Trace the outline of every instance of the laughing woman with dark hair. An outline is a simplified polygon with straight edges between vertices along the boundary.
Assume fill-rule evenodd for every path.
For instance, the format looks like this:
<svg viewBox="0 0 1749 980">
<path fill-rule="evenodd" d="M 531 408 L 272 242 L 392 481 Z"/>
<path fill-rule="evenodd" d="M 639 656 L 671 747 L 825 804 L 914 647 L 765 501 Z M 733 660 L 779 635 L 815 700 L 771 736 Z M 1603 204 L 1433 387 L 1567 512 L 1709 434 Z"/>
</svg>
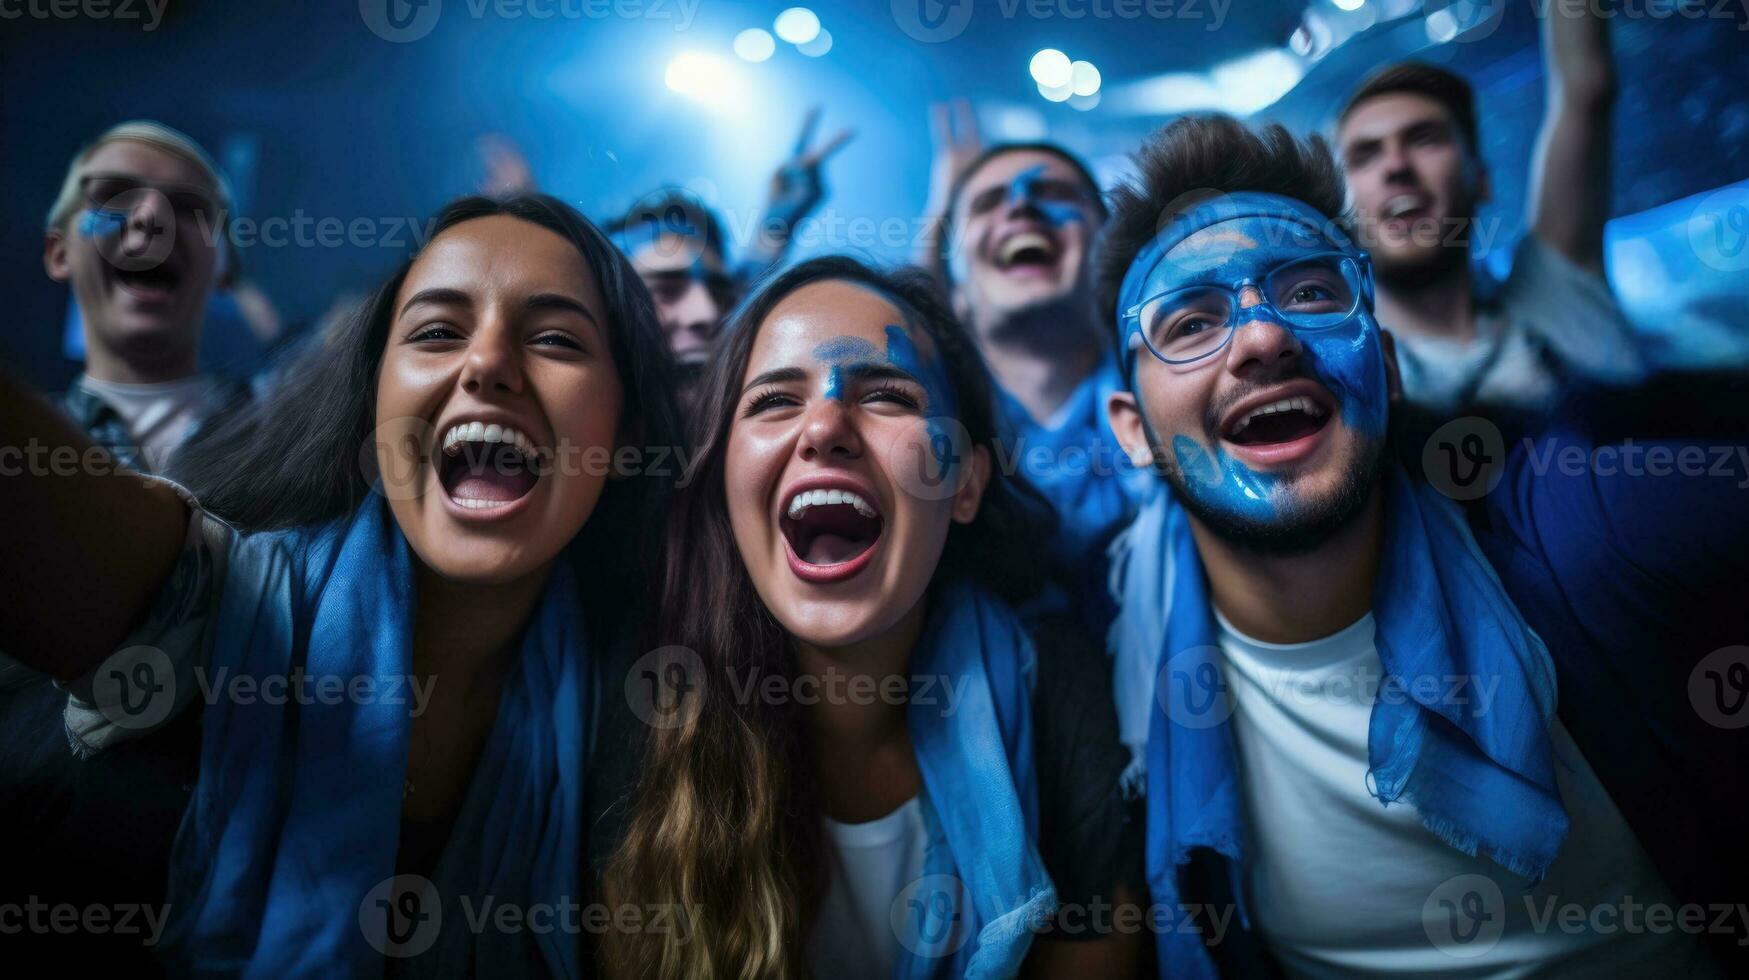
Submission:
<svg viewBox="0 0 1749 980">
<path fill-rule="evenodd" d="M 1035 590 L 1049 509 L 1023 482 L 998 469 L 990 379 L 964 333 L 922 279 L 880 274 L 846 258 L 807 261 L 777 278 L 747 303 L 704 387 L 699 446 L 669 525 L 667 662 L 657 664 L 670 724 L 657 727 L 621 847 L 603 885 L 610 902 L 685 909 L 692 927 L 685 936 L 612 932 L 603 943 L 612 975 L 646 977 L 904 976 L 1123 975 L 1142 947 L 1137 934 L 1117 935 L 1095 910 L 1128 903 L 1139 888 L 1139 856 L 1118 781 L 1128 757 L 1118 742 L 1104 659 L 1077 628 L 1025 630 L 1008 606 Z"/>
<path fill-rule="evenodd" d="M 531 196 L 500 203 L 465 198 L 437 216 L 434 236 L 351 322 L 292 365 L 274 397 L 207 438 L 182 461 L 182 488 L 129 476 L 9 476 L 0 480 L 7 548 L 0 577 L 12 599 L 0 615 L 0 647 L 67 684 L 66 736 L 83 757 L 124 754 L 198 713 L 192 790 L 170 860 L 168 955 L 177 974 L 364 975 L 382 972 L 388 950 L 403 973 L 578 977 L 588 963 L 574 930 L 470 930 L 458 902 L 558 908 L 589 892 L 586 854 L 598 705 L 619 682 L 602 679 L 602 664 L 636 632 L 641 583 L 657 566 L 637 544 L 664 506 L 663 480 L 606 472 L 628 447 L 678 445 L 667 354 L 646 293 L 623 258 L 591 224 L 554 198 Z M 45 402 L 0 384 L 0 444 L 85 445 Z M 131 816 L 111 799 L 115 824 Z"/>
</svg>

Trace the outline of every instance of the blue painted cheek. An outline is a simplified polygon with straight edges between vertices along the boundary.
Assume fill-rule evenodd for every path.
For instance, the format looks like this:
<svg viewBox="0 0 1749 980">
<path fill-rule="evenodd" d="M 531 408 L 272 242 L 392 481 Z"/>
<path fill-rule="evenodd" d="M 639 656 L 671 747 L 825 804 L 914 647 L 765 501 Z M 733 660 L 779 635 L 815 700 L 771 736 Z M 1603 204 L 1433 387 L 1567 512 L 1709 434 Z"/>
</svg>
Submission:
<svg viewBox="0 0 1749 980">
<path fill-rule="evenodd" d="M 1301 334 L 1302 342 L 1310 358 L 1313 373 L 1340 401 L 1344 424 L 1358 433 L 1375 438 L 1383 437 L 1388 421 L 1388 389 L 1382 347 L 1378 339 L 1378 329 L 1364 309 L 1345 326 L 1323 333 Z"/>
<path fill-rule="evenodd" d="M 1185 434 L 1176 434 L 1173 440 L 1173 449 L 1187 492 L 1205 505 L 1230 513 L 1238 514 L 1260 521 L 1271 518 L 1277 513 L 1271 496 L 1279 481 L 1268 475 L 1255 472 L 1221 451 L 1211 454 L 1204 446 Z"/>
</svg>

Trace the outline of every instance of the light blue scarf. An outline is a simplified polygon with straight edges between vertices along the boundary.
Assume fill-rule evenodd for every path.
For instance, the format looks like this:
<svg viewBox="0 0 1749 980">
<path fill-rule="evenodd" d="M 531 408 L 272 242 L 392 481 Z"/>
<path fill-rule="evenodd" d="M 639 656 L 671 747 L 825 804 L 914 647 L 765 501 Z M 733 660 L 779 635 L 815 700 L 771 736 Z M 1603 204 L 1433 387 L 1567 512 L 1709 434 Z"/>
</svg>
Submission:
<svg viewBox="0 0 1749 980">
<path fill-rule="evenodd" d="M 1568 821 L 1556 788 L 1546 730 L 1556 708 L 1554 673 L 1547 650 L 1518 614 L 1454 504 L 1393 465 L 1385 482 L 1385 549 L 1373 598 L 1376 644 L 1393 697 L 1377 699 L 1370 718 L 1368 783 L 1382 804 L 1409 802 L 1432 832 L 1460 851 L 1484 854 L 1515 873 L 1535 880 L 1543 877 L 1565 838 Z M 1211 849 L 1229 860 L 1237 895 L 1244 855 L 1243 799 L 1236 770 L 1218 642 L 1203 570 L 1184 510 L 1166 493 L 1145 508 L 1115 550 L 1113 587 L 1123 609 L 1112 630 L 1120 720 L 1128 743 L 1145 730 L 1148 879 L 1154 903 L 1173 910 L 1180 902 L 1179 871 L 1197 848 Z M 1214 976 L 1214 964 L 1196 933 L 1164 927 L 1157 935 L 1161 977 Z M 1498 694 L 1485 712 L 1476 704 L 1442 704 L 1440 683 L 1425 701 L 1421 677 L 1499 681 Z"/>
<path fill-rule="evenodd" d="M 928 835 L 923 878 L 907 904 L 895 976 L 900 978 L 1009 977 L 1017 973 L 1036 931 L 1056 912 L 1057 895 L 1035 846 L 1039 821 L 1038 787 L 1033 761 L 1031 706 L 1036 673 L 1034 648 L 1015 615 L 999 601 L 973 586 L 957 584 L 943 588 L 911 664 L 912 675 L 935 677 L 965 686 L 957 702 L 911 703 L 906 721 L 924 783 L 923 808 Z"/>
<path fill-rule="evenodd" d="M 382 975 L 385 960 L 365 941 L 359 907 L 373 887 L 395 873 L 411 705 L 342 697 L 339 704 L 217 700 L 205 709 L 199 780 L 172 857 L 172 955 L 176 972 L 196 976 L 328 977 Z M 432 880 L 443 908 L 435 945 L 401 964 L 406 975 L 487 971 L 495 975 L 576 977 L 582 973 L 577 935 L 470 929 L 458 898 L 467 895 L 477 918 L 484 898 L 519 907 L 578 900 L 588 692 L 588 653 L 574 575 L 561 554 L 525 633 L 520 654 L 505 681 L 497 717 Z M 414 571 L 407 544 L 382 499 L 372 497 L 351 517 L 323 527 L 240 537 L 233 546 L 231 569 L 261 569 L 261 574 L 227 576 L 215 627 L 211 669 L 261 678 L 291 675 L 385 678 L 410 674 Z"/>
<path fill-rule="evenodd" d="M 1093 559 L 1103 568 L 1103 549 L 1116 529 L 1128 521 L 1159 483 L 1148 469 L 1134 467 L 1111 430 L 1105 406 L 1110 395 L 1123 387 L 1115 356 L 1106 355 L 1095 372 L 1081 382 L 1052 419 L 1052 427 L 1037 422 L 1017 400 L 1005 392 L 998 392 L 1006 440 L 1017 457 L 1021 473 L 1049 500 L 1060 521 L 1054 548 L 1064 562 L 1075 568 Z"/>
</svg>

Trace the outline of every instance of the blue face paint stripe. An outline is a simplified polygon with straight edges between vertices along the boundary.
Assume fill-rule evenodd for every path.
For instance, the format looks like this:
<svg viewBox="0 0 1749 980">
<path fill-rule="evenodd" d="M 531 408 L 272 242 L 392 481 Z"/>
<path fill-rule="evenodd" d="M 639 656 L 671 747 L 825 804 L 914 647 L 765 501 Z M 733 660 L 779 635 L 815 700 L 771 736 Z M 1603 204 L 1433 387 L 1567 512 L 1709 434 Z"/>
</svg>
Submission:
<svg viewBox="0 0 1749 980">
<path fill-rule="evenodd" d="M 78 231 L 82 236 L 90 238 L 110 236 L 119 233 L 125 228 L 128 218 L 128 211 L 99 208 L 90 208 L 83 213 L 78 225 Z"/>
<path fill-rule="evenodd" d="M 844 401 L 843 369 L 847 364 L 875 362 L 882 356 L 874 345 L 859 338 L 845 336 L 831 338 L 816 345 L 811 354 L 815 359 L 829 365 L 825 393 L 827 398 Z"/>
<path fill-rule="evenodd" d="M 1052 227 L 1061 227 L 1065 224 L 1082 221 L 1084 216 L 1080 208 L 1067 202 L 1038 200 L 1033 189 L 1047 168 L 1044 164 L 1038 164 L 1015 175 L 1008 187 L 1007 198 L 1010 203 L 1026 203 L 1042 214 Z"/>
<path fill-rule="evenodd" d="M 822 341 L 813 348 L 812 356 L 827 366 L 825 396 L 842 402 L 845 398 L 845 372 L 861 365 L 883 363 L 907 373 L 923 387 L 927 401 L 925 424 L 930 437 L 931 451 L 943 479 L 950 477 L 958 468 L 961 456 L 954 437 L 958 416 L 954 388 L 939 357 L 923 358 L 905 327 L 889 323 L 885 327 L 886 349 L 884 353 L 862 337 L 840 336 Z"/>
<path fill-rule="evenodd" d="M 952 387 L 938 356 L 925 363 L 906 330 L 900 325 L 887 325 L 885 330 L 887 339 L 887 358 L 890 363 L 917 378 L 924 388 L 929 400 L 928 413 L 925 421 L 940 480 L 952 479 L 962 459 L 948 421 L 957 421 L 957 402 Z"/>
</svg>

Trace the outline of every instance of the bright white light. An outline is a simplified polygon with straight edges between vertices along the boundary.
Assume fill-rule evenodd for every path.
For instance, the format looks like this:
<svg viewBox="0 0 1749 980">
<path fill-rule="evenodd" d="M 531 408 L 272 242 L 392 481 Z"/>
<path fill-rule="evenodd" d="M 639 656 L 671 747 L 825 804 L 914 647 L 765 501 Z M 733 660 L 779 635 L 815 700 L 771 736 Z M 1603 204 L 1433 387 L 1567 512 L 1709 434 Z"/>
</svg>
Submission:
<svg viewBox="0 0 1749 980">
<path fill-rule="evenodd" d="M 1335 6 L 1342 10 L 1351 12 L 1360 9 L 1364 4 L 1366 0 L 1332 0 Z"/>
<path fill-rule="evenodd" d="M 811 41 L 797 45 L 797 51 L 809 57 L 822 57 L 831 50 L 833 43 L 833 37 L 829 31 L 821 29 L 816 37 Z"/>
<path fill-rule="evenodd" d="M 1075 96 L 1092 96 L 1098 92 L 1101 84 L 1101 75 L 1098 69 L 1092 63 L 1082 60 L 1078 60 L 1072 63 L 1070 85 Z"/>
<path fill-rule="evenodd" d="M 1123 108 L 1130 113 L 1145 115 L 1163 115 L 1217 109 L 1221 106 L 1220 94 L 1204 74 L 1187 72 L 1173 72 L 1125 85 L 1118 95 Z"/>
<path fill-rule="evenodd" d="M 1068 86 L 1071 82 L 1072 66 L 1070 59 L 1060 50 L 1047 48 L 1036 53 L 1030 61 L 1029 69 L 1032 78 L 1042 87 L 1056 88 Z"/>
<path fill-rule="evenodd" d="M 762 62 L 772 57 L 775 51 L 775 41 L 770 33 L 760 28 L 750 28 L 739 33 L 734 39 L 733 48 L 738 57 L 749 62 Z"/>
<path fill-rule="evenodd" d="M 1037 89 L 1044 98 L 1052 102 L 1066 102 L 1073 94 L 1071 87 L 1067 85 L 1053 87 L 1040 84 Z"/>
<path fill-rule="evenodd" d="M 817 15 L 805 7 L 792 7 L 781 12 L 774 21 L 774 29 L 778 37 L 787 42 L 798 45 L 806 44 L 814 40 L 821 30 L 821 25 Z"/>
<path fill-rule="evenodd" d="M 1446 43 L 1455 39 L 1458 33 L 1458 23 L 1450 8 L 1443 8 L 1427 15 L 1425 22 L 1427 36 L 1434 43 Z"/>
<path fill-rule="evenodd" d="M 1072 97 L 1069 101 L 1070 106 L 1079 111 L 1088 111 L 1098 106 L 1100 102 L 1100 95 L 1096 92 L 1090 95 L 1083 96 L 1078 94 Z"/>
<path fill-rule="evenodd" d="M 710 104 L 718 104 L 735 98 L 739 88 L 730 63 L 716 55 L 694 51 L 681 53 L 671 61 L 666 70 L 664 80 L 667 87 L 676 92 Z"/>
<path fill-rule="evenodd" d="M 1226 62 L 1213 68 L 1210 74 L 1214 87 L 1219 91 L 1223 110 L 1241 116 L 1256 112 L 1272 104 L 1293 88 L 1304 75 L 1306 68 L 1300 60 L 1285 50 L 1272 48 Z"/>
</svg>

